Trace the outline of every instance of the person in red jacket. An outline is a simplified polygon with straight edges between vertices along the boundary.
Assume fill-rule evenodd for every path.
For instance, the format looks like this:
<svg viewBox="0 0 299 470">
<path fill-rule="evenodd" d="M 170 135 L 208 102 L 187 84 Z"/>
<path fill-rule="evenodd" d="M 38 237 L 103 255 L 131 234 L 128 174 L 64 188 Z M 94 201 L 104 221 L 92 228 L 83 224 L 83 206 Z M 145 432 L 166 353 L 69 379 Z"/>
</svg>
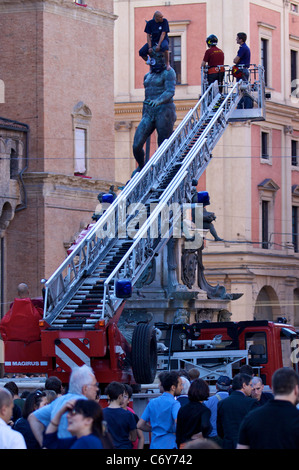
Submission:
<svg viewBox="0 0 299 470">
<path fill-rule="evenodd" d="M 208 66 L 208 73 L 207 77 L 209 85 L 217 79 L 219 86 L 219 91 L 222 92 L 222 85 L 224 78 L 224 53 L 221 49 L 217 47 L 218 39 L 215 35 L 211 34 L 206 40 L 208 48 L 205 53 L 201 66 L 203 67 Z"/>
</svg>

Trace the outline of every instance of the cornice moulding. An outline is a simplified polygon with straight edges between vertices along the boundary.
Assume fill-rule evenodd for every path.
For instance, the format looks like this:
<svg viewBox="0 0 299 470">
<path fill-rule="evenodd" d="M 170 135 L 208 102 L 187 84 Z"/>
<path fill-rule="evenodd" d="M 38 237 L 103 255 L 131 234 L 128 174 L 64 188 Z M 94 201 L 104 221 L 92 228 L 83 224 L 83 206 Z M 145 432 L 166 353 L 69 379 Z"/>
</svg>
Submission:
<svg viewBox="0 0 299 470">
<path fill-rule="evenodd" d="M 89 7 L 81 7 L 74 2 L 63 0 L 1 0 L 0 9 L 0 14 L 19 13 L 34 11 L 40 11 L 67 16 L 74 19 L 95 23 L 103 18 L 114 21 L 119 17 L 112 13 L 102 10 Z"/>
</svg>

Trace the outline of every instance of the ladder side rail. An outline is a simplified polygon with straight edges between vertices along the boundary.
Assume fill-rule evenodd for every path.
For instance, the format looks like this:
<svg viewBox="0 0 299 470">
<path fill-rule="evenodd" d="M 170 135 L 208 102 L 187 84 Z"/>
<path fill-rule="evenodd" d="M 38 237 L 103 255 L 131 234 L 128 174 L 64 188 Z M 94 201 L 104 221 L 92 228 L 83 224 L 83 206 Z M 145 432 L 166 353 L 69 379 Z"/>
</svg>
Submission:
<svg viewBox="0 0 299 470">
<path fill-rule="evenodd" d="M 205 95 L 199 101 L 193 109 L 189 111 L 189 112 L 180 125 L 168 140 L 164 141 L 167 148 L 162 152 L 166 157 L 165 159 L 161 158 L 151 158 L 152 171 L 148 172 L 150 179 L 147 186 L 151 188 L 155 187 L 158 177 L 169 164 L 170 159 L 174 160 L 173 155 L 178 153 L 186 138 L 186 128 L 190 123 L 191 121 L 198 122 L 199 117 L 198 110 L 201 102 L 205 100 L 215 100 L 215 93 L 218 89 L 212 84 L 207 91 Z M 102 240 L 102 229 L 104 225 L 113 214 L 113 208 L 110 208 L 102 217 L 103 219 L 100 225 L 95 225 L 93 229 L 86 237 L 89 242 L 88 249 L 91 250 L 91 242 L 93 242 L 93 253 L 92 260 L 99 257 L 101 250 L 97 250 L 97 239 Z M 127 206 L 135 202 L 140 202 L 146 193 L 143 182 L 140 186 L 141 193 L 139 193 L 132 199 L 130 199 L 130 195 L 127 195 L 128 191 L 122 195 L 123 197 L 117 202 L 119 207 L 121 202 L 126 201 Z M 117 212 L 116 214 L 116 225 L 119 218 Z M 170 147 L 178 145 L 178 149 Z M 141 181 L 142 172 L 139 173 Z M 192 131 L 194 126 L 190 127 Z M 90 258 L 88 252 L 88 261 Z M 116 211 L 118 207 L 115 207 Z"/>
<path fill-rule="evenodd" d="M 212 84 L 198 102 L 194 108 L 189 111 L 179 126 L 168 139 L 164 141 L 146 165 L 142 172 L 137 173 L 137 178 L 131 180 L 121 193 L 93 228 L 86 236 L 86 240 L 89 242 L 96 238 L 100 238 L 96 235 L 102 232 L 103 227 L 108 221 L 117 207 L 122 201 L 126 201 L 127 204 L 140 201 L 146 192 L 146 189 L 142 180 L 145 179 L 145 175 L 151 175 L 148 184 L 149 188 L 153 188 L 157 180 L 157 176 L 161 174 L 161 170 L 167 166 L 169 155 L 173 156 L 174 152 L 171 146 L 184 140 L 186 136 L 185 130 L 187 126 L 193 119 L 197 122 L 199 118 L 198 109 L 202 102 L 216 99 L 215 98 L 215 92 L 216 88 Z M 135 187 L 138 182 L 140 191 L 132 200 L 129 194 L 135 190 L 131 186 Z M 166 160 L 163 162 L 163 155 L 166 155 Z M 146 172 L 146 167 L 148 167 Z"/>
<path fill-rule="evenodd" d="M 217 88 L 212 84 L 198 102 L 194 108 L 189 111 L 181 123 L 169 139 L 165 140 L 154 155 L 149 161 L 143 171 L 136 174 L 120 194 L 109 207 L 93 228 L 53 274 L 45 284 L 45 288 L 47 300 L 44 310 L 44 316 L 47 316 L 47 310 L 51 311 L 58 303 L 75 282 L 83 276 L 93 261 L 106 251 L 111 243 L 111 238 L 107 236 L 103 238 L 97 236 L 98 233 L 102 234 L 104 225 L 107 224 L 115 212 L 120 203 L 127 200 L 129 195 L 133 192 L 138 184 L 143 195 L 146 192 L 142 181 L 147 173 L 152 173 L 148 186 L 152 187 L 154 183 L 153 176 L 157 176 L 152 170 L 163 155 L 167 154 L 167 149 L 178 139 L 184 134 L 187 126 L 192 121 L 198 121 L 198 109 L 202 103 L 207 103 L 214 100 Z M 76 266 L 74 260 L 79 253 L 79 259 L 85 258 L 85 265 L 80 263 Z M 140 201 L 140 194 L 137 194 L 135 200 Z M 82 257 L 82 253 L 86 250 L 86 256 Z"/>
<path fill-rule="evenodd" d="M 151 248 L 152 241 L 151 232 L 153 225 L 158 219 L 162 211 L 167 205 L 171 198 L 175 199 L 175 192 L 179 187 L 182 181 L 178 181 L 176 186 L 173 189 L 172 194 L 168 197 L 168 201 L 164 200 L 158 204 L 152 212 L 149 218 L 138 231 L 135 236 L 135 240 L 125 255 L 104 282 L 104 291 L 102 313 L 102 318 L 105 318 L 105 311 L 106 303 L 109 297 L 109 286 L 113 283 L 115 284 L 116 280 L 120 278 L 121 271 L 123 270 L 126 276 L 131 276 L 132 285 L 134 285 L 146 267 L 154 256 L 156 251 Z M 161 238 L 161 233 L 158 234 Z M 183 175 L 186 176 L 187 172 Z M 163 242 L 166 243 L 167 239 Z M 158 243 L 160 249 L 160 243 Z"/>
<path fill-rule="evenodd" d="M 109 208 L 90 232 L 86 235 L 86 239 L 90 239 L 99 228 L 105 224 L 120 200 L 129 198 L 129 194 L 133 191 L 135 186 L 140 185 L 141 194 L 145 194 L 145 189 L 142 181 L 147 173 L 152 173 L 152 166 L 155 166 L 163 154 L 167 152 L 167 150 L 180 135 L 184 133 L 184 130 L 187 124 L 194 116 L 198 119 L 198 109 L 203 102 L 213 101 L 215 97 L 215 88 L 212 84 L 206 91 L 197 103 L 194 108 L 189 110 L 189 111 L 180 124 L 173 132 L 169 139 L 165 139 L 161 145 L 157 150 L 152 157 L 146 164 L 142 171 L 135 174 L 134 176 L 125 187 Z M 140 201 L 139 194 L 136 198 L 136 202 Z M 149 184 L 150 184 L 152 188 L 153 180 L 151 179 Z"/>
<path fill-rule="evenodd" d="M 126 254 L 118 264 L 104 283 L 104 297 L 102 315 L 104 318 L 105 314 L 105 308 L 107 297 L 107 292 L 109 284 L 119 277 L 119 274 L 124 265 L 129 262 L 132 252 L 137 251 L 139 245 L 149 229 L 156 221 L 165 206 L 170 203 L 176 191 L 185 179 L 190 173 L 188 170 L 195 157 L 200 155 L 201 150 L 205 149 L 206 153 L 210 153 L 210 149 L 206 144 L 208 135 L 212 133 L 213 135 L 211 140 L 215 142 L 215 136 L 213 132 L 215 125 L 224 112 L 227 116 L 236 106 L 236 101 L 230 100 L 231 97 L 239 87 L 239 82 L 233 88 L 222 104 L 198 141 L 190 151 L 186 157 L 182 167 L 164 192 L 160 199 L 160 201 L 144 224 L 139 230 L 135 236 L 136 239 Z M 134 279 L 138 270 L 138 267 L 143 270 L 144 268 L 144 258 L 138 265 L 134 265 L 130 273 L 127 269 L 127 274 L 131 274 L 131 280 L 134 285 Z M 203 166 L 203 158 L 201 158 L 202 173 L 204 171 Z M 219 122 L 219 127 L 224 129 L 223 125 Z M 206 167 L 208 163 L 208 159 L 206 159 Z"/>
</svg>

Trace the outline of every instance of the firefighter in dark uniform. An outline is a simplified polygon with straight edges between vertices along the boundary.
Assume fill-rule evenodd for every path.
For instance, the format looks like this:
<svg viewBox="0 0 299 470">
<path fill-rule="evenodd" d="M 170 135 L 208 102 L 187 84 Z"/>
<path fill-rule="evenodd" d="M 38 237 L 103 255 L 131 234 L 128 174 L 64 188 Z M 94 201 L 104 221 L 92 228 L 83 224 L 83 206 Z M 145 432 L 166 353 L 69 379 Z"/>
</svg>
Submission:
<svg viewBox="0 0 299 470">
<path fill-rule="evenodd" d="M 219 91 L 222 92 L 222 85 L 224 78 L 224 54 L 222 50 L 217 47 L 218 39 L 214 34 L 207 37 L 206 41 L 208 48 L 205 53 L 201 66 L 202 67 L 208 66 L 208 73 L 207 77 L 209 85 L 217 79 L 219 86 Z"/>
</svg>

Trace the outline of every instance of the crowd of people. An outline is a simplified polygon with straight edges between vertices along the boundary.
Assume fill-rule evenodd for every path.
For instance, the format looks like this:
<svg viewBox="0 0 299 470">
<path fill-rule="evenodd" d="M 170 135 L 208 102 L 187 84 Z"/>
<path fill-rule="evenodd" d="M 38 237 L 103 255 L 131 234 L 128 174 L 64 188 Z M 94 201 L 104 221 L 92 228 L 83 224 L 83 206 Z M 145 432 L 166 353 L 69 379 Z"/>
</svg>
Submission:
<svg viewBox="0 0 299 470">
<path fill-rule="evenodd" d="M 274 372 L 272 379 L 271 392 L 265 391 L 262 380 L 253 374 L 252 368 L 246 364 L 232 379 L 222 375 L 217 380 L 215 393 L 211 393 L 209 385 L 199 375 L 198 369 L 178 371 L 165 371 L 159 374 L 160 395 L 150 400 L 139 418 L 131 405 L 133 391 L 131 386 L 114 381 L 107 386 L 105 392 L 105 404 L 101 399 L 95 375 L 90 367 L 84 365 L 73 370 L 66 390 L 58 377 L 48 377 L 39 390 L 19 393 L 16 383 L 10 379 L 0 390 L 0 449 L 143 449 L 148 447 L 152 449 L 299 449 L 299 376 L 293 369 L 285 367 Z M 149 443 L 145 443 L 145 433 L 149 433 Z"/>
</svg>

